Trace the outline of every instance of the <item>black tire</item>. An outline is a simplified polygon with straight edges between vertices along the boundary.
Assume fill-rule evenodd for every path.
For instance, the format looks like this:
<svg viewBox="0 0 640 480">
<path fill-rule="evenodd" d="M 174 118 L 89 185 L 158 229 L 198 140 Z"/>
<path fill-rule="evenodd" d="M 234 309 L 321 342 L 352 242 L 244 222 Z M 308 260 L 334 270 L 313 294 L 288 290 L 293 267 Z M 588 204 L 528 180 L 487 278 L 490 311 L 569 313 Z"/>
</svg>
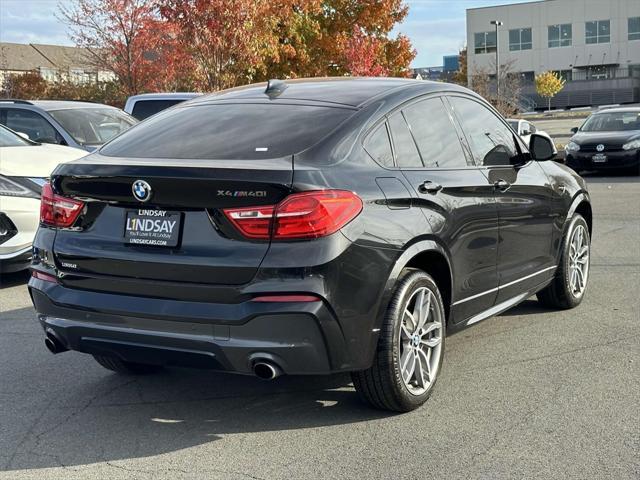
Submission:
<svg viewBox="0 0 640 480">
<path fill-rule="evenodd" d="M 109 370 L 122 374 L 135 375 L 155 373 L 162 370 L 162 366 L 127 362 L 115 357 L 95 355 L 93 355 L 94 359 L 103 367 Z"/>
<path fill-rule="evenodd" d="M 572 218 L 566 234 L 562 244 L 562 251 L 558 267 L 554 278 L 550 284 L 536 294 L 539 302 L 546 307 L 557 309 L 569 309 L 574 308 L 580 304 L 584 297 L 588 283 L 588 274 L 590 258 L 590 238 L 588 225 L 585 219 L 581 215 L 576 213 Z M 571 262 L 570 255 L 571 241 L 576 230 L 579 226 L 583 228 L 586 236 L 586 241 L 589 248 L 587 262 L 587 272 L 584 289 L 579 293 L 574 292 L 571 286 Z"/>
<path fill-rule="evenodd" d="M 396 285 L 381 328 L 376 353 L 371 367 L 366 370 L 352 373 L 352 379 L 356 390 L 362 399 L 375 408 L 399 412 L 407 412 L 422 406 L 430 396 L 442 367 L 446 329 L 446 315 L 442 299 L 437 285 L 431 276 L 422 271 L 413 269 L 404 269 Z M 400 355 L 400 333 L 404 312 L 412 299 L 412 295 L 424 286 L 433 294 L 431 300 L 435 315 L 439 315 L 441 326 L 437 368 L 429 385 L 422 394 L 413 394 L 403 380 L 399 361 Z"/>
</svg>

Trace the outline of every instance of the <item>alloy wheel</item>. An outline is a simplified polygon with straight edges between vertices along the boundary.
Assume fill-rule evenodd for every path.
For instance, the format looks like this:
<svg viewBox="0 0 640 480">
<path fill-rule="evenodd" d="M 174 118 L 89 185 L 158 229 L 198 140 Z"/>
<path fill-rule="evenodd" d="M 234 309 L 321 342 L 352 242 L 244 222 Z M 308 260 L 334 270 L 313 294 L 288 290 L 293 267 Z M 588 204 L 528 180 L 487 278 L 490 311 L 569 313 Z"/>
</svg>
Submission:
<svg viewBox="0 0 640 480">
<path fill-rule="evenodd" d="M 427 287 L 421 287 L 414 292 L 406 306 L 400 326 L 399 340 L 400 344 L 399 366 L 403 382 L 410 393 L 414 395 L 422 395 L 434 381 L 440 364 L 442 346 L 443 322 L 443 315 L 433 294 Z"/>
<path fill-rule="evenodd" d="M 571 293 L 578 298 L 583 294 L 586 287 L 589 270 L 589 246 L 588 235 L 583 225 L 578 225 L 572 234 L 569 253 L 569 284 Z"/>
</svg>

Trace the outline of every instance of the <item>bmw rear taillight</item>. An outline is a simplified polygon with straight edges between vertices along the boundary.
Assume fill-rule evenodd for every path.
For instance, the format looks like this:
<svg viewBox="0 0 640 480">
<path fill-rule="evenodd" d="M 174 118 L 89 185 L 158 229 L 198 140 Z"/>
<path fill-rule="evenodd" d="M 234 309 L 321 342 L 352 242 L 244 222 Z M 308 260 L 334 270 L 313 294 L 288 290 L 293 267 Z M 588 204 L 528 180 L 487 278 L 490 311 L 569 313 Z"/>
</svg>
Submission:
<svg viewBox="0 0 640 480">
<path fill-rule="evenodd" d="M 73 225 L 82 211 L 84 203 L 80 201 L 58 195 L 54 193 L 50 183 L 45 183 L 42 188 L 40 215 L 40 222 L 46 225 L 61 228 L 67 228 Z"/>
<path fill-rule="evenodd" d="M 277 205 L 273 206 L 233 208 L 224 210 L 225 215 L 240 232 L 247 238 L 255 239 L 292 240 L 317 238 L 333 234 L 350 222 L 361 212 L 363 207 L 362 201 L 354 192 L 338 190 L 324 190 L 298 193 L 290 195 Z"/>
</svg>

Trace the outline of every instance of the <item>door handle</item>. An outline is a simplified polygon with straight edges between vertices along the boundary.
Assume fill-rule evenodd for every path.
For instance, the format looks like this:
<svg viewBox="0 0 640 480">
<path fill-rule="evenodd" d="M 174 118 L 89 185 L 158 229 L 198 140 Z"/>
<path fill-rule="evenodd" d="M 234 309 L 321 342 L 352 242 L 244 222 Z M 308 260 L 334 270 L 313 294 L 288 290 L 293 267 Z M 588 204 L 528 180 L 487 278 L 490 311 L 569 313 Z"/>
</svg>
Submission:
<svg viewBox="0 0 640 480">
<path fill-rule="evenodd" d="M 511 184 L 503 179 L 500 179 L 494 182 L 494 188 L 502 192 L 506 191 L 510 188 Z"/>
<path fill-rule="evenodd" d="M 443 189 L 443 186 L 439 184 L 430 181 L 426 181 L 419 185 L 418 189 L 420 193 L 426 193 L 435 194 L 439 192 L 439 191 Z"/>
</svg>

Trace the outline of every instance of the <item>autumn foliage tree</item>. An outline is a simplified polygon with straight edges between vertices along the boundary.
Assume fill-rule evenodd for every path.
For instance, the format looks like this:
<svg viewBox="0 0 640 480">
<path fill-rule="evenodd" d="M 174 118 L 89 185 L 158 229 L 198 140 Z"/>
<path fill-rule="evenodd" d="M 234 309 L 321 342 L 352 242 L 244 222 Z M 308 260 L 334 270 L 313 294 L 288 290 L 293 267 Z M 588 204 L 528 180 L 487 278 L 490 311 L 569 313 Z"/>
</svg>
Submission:
<svg viewBox="0 0 640 480">
<path fill-rule="evenodd" d="M 343 75 L 381 75 L 408 76 L 408 67 L 415 54 L 407 37 L 400 35 L 392 39 L 389 35 L 394 26 L 405 18 L 408 10 L 401 0 L 305 0 L 235 0 L 159 0 L 161 14 L 181 32 L 181 38 L 197 62 L 199 73 L 206 79 L 205 88 L 215 89 L 272 78 L 286 78 Z"/>
<path fill-rule="evenodd" d="M 539 95 L 548 99 L 548 110 L 551 110 L 550 104 L 552 98 L 564 88 L 565 80 L 554 72 L 548 71 L 540 74 L 535 77 L 535 84 L 536 90 Z"/>
<path fill-rule="evenodd" d="M 360 75 L 408 76 L 410 63 L 416 54 L 407 37 L 402 35 L 391 36 L 392 29 L 407 16 L 408 7 L 400 0 L 95 0 L 74 0 L 66 6 L 61 4 L 60 14 L 70 27 L 76 45 L 87 49 L 93 62 L 98 68 L 114 72 L 128 95 L 143 91 L 190 90 L 212 91 L 273 78 Z"/>
<path fill-rule="evenodd" d="M 32 71 L 21 74 L 10 74 L 5 76 L 0 90 L 0 95 L 4 98 L 18 98 L 37 99 L 46 98 L 48 84 L 37 71 Z"/>
<path fill-rule="evenodd" d="M 374 75 L 408 76 L 410 63 L 416 54 L 406 36 L 400 34 L 393 38 L 389 35 L 394 26 L 406 17 L 409 8 L 400 0 L 309 0 L 303 3 L 287 0 L 277 0 L 271 14 L 277 19 L 275 23 L 278 42 L 278 54 L 274 62 L 268 63 L 265 78 L 312 77 L 316 76 L 357 75 L 361 74 Z M 364 53 L 364 60 L 357 57 Z"/>
<path fill-rule="evenodd" d="M 388 74 L 387 68 L 382 65 L 381 58 L 384 52 L 384 46 L 382 42 L 375 37 L 370 37 L 357 26 L 354 25 L 352 35 L 347 41 L 344 54 L 345 58 L 345 66 L 351 75 L 358 76 L 384 76 Z"/>
<path fill-rule="evenodd" d="M 199 74 L 204 81 L 204 87 L 209 90 L 217 90 L 245 83 L 250 83 L 258 71 L 264 71 L 264 60 L 274 53 L 276 39 L 271 35 L 273 19 L 270 13 L 271 3 L 264 1 L 240 0 L 164 0 L 160 2 L 160 14 L 177 29 L 181 43 L 191 55 Z"/>
<path fill-rule="evenodd" d="M 184 65 L 178 62 L 178 68 L 173 68 L 176 63 L 175 58 L 186 61 L 180 51 L 181 45 L 174 40 L 175 36 L 169 25 L 162 24 L 159 18 L 155 1 L 147 0 L 75 0 L 70 5 L 60 4 L 60 17 L 70 27 L 70 36 L 77 46 L 86 49 L 89 62 L 99 69 L 114 72 L 129 96 L 150 89 L 161 80 L 161 87 L 172 85 L 175 81 L 176 72 L 184 72 Z"/>
</svg>

